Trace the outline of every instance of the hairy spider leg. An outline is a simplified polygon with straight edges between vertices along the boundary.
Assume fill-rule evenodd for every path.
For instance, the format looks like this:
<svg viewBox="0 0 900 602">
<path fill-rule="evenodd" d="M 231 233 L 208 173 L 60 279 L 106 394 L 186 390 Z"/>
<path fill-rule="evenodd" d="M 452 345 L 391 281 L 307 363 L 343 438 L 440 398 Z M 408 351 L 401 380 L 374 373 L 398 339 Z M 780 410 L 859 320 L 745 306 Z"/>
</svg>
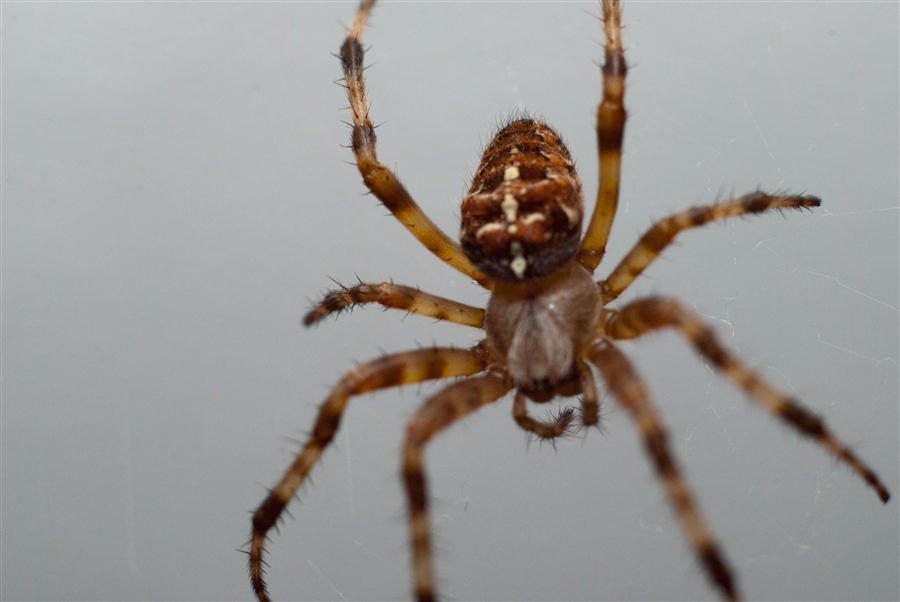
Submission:
<svg viewBox="0 0 900 602">
<path fill-rule="evenodd" d="M 376 138 L 365 90 L 363 57 L 364 53 L 361 42 L 364 27 L 375 0 L 362 0 L 340 52 L 344 75 L 353 120 L 352 137 L 352 148 L 365 185 L 424 246 L 439 258 L 488 289 L 492 288 L 493 281 L 474 266 L 464 254 L 460 245 L 445 234 L 422 211 L 393 172 L 377 160 L 376 151 Z"/>
<path fill-rule="evenodd" d="M 600 406 L 598 393 L 592 372 L 586 362 L 579 360 L 578 367 L 583 387 L 582 402 L 582 424 L 585 426 L 595 426 L 599 424 L 600 416 Z"/>
<path fill-rule="evenodd" d="M 513 386 L 505 373 L 489 372 L 487 374 L 454 383 L 430 398 L 412 417 L 407 426 L 402 458 L 402 472 L 408 503 L 413 579 L 416 597 L 419 602 L 429 602 L 436 599 L 436 592 L 431 545 L 431 533 L 428 514 L 428 497 L 423 454 L 425 445 L 432 437 L 456 421 L 483 406 L 493 402 L 504 396 Z"/>
<path fill-rule="evenodd" d="M 375 302 L 387 308 L 401 309 L 409 312 L 476 328 L 482 328 L 485 310 L 424 292 L 415 288 L 389 282 L 375 283 L 363 283 L 350 287 L 344 287 L 328 292 L 322 301 L 305 315 L 304 324 L 308 326 L 321 320 L 330 314 L 339 313 L 355 306 Z"/>
<path fill-rule="evenodd" d="M 664 218 L 653 224 L 649 229 L 623 258 L 606 279 L 600 282 L 601 294 L 604 304 L 616 299 L 659 255 L 673 240 L 679 232 L 706 224 L 712 221 L 738 216 L 761 213 L 768 210 L 799 209 L 818 207 L 821 203 L 820 199 L 813 196 L 797 195 L 772 195 L 757 191 L 714 204 L 689 208 Z"/>
<path fill-rule="evenodd" d="M 589 352 L 589 359 L 599 370 L 609 390 L 630 414 L 643 440 L 645 448 L 664 487 L 687 538 L 691 543 L 710 580 L 728 600 L 739 600 L 740 596 L 731 571 L 719 546 L 716 542 L 672 453 L 662 421 L 642 381 L 626 356 L 610 342 L 601 338 Z"/>
<path fill-rule="evenodd" d="M 581 244 L 578 259 L 592 273 L 600 263 L 604 255 L 610 230 L 615 216 L 618 201 L 623 137 L 627 113 L 624 104 L 624 95 L 627 66 L 622 48 L 621 29 L 621 10 L 618 0 L 602 0 L 605 41 L 605 57 L 602 69 L 603 97 L 597 109 L 596 131 L 598 147 L 599 181 L 595 208 Z"/>
<path fill-rule="evenodd" d="M 890 497 L 888 490 L 869 466 L 858 458 L 847 446 L 830 432 L 822 419 L 806 408 L 799 402 L 776 389 L 726 350 L 717 339 L 713 331 L 698 315 L 684 307 L 679 301 L 671 298 L 650 297 L 638 300 L 627 305 L 613 315 L 607 325 L 607 336 L 618 339 L 630 339 L 651 331 L 667 327 L 674 327 L 700 354 L 711 362 L 737 386 L 744 390 L 751 399 L 801 433 L 817 441 L 836 457 L 849 465 L 852 470 L 874 489 L 882 502 L 886 504 Z"/>
<path fill-rule="evenodd" d="M 485 353 L 479 346 L 469 350 L 449 347 L 440 347 L 396 353 L 361 364 L 352 369 L 340 380 L 320 407 L 311 435 L 292 463 L 253 515 L 249 555 L 249 569 L 253 591 L 261 602 L 269 600 L 264 577 L 263 553 L 268 531 L 276 525 L 281 515 L 337 431 L 346 405 L 350 397 L 379 389 L 443 378 L 476 374 L 486 367 Z"/>
</svg>

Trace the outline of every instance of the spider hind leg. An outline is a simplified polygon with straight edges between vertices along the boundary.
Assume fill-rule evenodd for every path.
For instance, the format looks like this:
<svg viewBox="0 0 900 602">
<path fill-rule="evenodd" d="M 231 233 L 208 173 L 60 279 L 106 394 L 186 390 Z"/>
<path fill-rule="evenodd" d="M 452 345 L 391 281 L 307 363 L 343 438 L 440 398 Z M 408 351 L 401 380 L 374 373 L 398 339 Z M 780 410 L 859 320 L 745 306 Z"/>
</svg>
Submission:
<svg viewBox="0 0 900 602">
<path fill-rule="evenodd" d="M 456 376 L 467 376 L 482 371 L 486 364 L 486 357 L 481 347 L 466 349 L 444 347 L 395 353 L 356 366 L 341 379 L 321 405 L 310 437 L 278 482 L 253 514 L 249 553 L 249 570 L 253 591 L 261 602 L 269 600 L 264 575 L 264 550 L 269 531 L 277 525 L 286 508 L 336 433 L 350 397 L 379 389 Z"/>
<path fill-rule="evenodd" d="M 436 593 L 431 542 L 431 532 L 428 515 L 427 485 L 424 464 L 424 447 L 430 439 L 456 421 L 483 406 L 499 399 L 511 389 L 511 383 L 505 374 L 489 372 L 487 374 L 456 382 L 441 391 L 431 398 L 416 412 L 407 425 L 402 461 L 402 473 L 408 501 L 410 534 L 412 553 L 413 580 L 417 602 L 429 602 L 436 599 Z"/>
<path fill-rule="evenodd" d="M 891 494 L 872 469 L 827 428 L 823 420 L 804 407 L 796 400 L 782 393 L 726 350 L 717 339 L 713 331 L 698 315 L 687 309 L 677 299 L 652 297 L 638 300 L 627 305 L 614 315 L 608 324 L 608 335 L 620 339 L 633 338 L 647 332 L 666 327 L 675 327 L 694 348 L 737 386 L 746 392 L 749 398 L 802 434 L 814 439 L 836 457 L 844 462 L 875 491 L 882 502 L 887 503 Z"/>
<path fill-rule="evenodd" d="M 645 449 L 653 464 L 686 536 L 692 545 L 710 580 L 721 592 L 726 600 L 739 600 L 740 595 L 731 570 L 719 545 L 715 540 L 673 455 L 663 423 L 643 383 L 627 357 L 610 342 L 602 339 L 589 351 L 589 359 L 599 370 L 610 391 L 629 413 L 643 440 Z"/>
</svg>

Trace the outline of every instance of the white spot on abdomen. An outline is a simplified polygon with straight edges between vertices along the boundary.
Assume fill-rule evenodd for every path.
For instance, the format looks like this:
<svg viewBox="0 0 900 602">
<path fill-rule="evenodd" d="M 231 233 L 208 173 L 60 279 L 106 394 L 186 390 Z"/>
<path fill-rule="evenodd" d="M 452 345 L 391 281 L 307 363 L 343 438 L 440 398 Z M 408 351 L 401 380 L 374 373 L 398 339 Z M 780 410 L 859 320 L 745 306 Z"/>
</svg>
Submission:
<svg viewBox="0 0 900 602">
<path fill-rule="evenodd" d="M 512 194 L 507 192 L 500 206 L 504 214 L 506 221 L 510 223 L 515 222 L 517 218 L 517 213 L 519 205 L 515 198 Z"/>
<path fill-rule="evenodd" d="M 509 181 L 514 180 L 519 178 L 520 174 L 518 166 L 513 165 L 505 168 L 503 177 L 504 181 Z"/>
</svg>

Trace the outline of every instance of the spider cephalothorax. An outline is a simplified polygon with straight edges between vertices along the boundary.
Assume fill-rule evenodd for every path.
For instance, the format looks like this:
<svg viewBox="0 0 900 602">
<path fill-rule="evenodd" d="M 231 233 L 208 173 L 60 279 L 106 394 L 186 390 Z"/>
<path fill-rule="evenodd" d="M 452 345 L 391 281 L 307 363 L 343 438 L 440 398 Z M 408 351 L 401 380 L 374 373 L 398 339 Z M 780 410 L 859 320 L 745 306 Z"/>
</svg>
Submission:
<svg viewBox="0 0 900 602">
<path fill-rule="evenodd" d="M 537 402 L 547 401 L 558 395 L 569 396 L 583 392 L 577 361 L 585 356 L 585 348 L 596 336 L 601 307 L 596 285 L 588 271 L 576 261 L 570 261 L 565 267 L 540 278 L 529 279 L 514 283 L 498 281 L 487 304 L 484 326 L 488 346 L 496 357 L 506 358 L 507 369 L 516 389 Z"/>
<path fill-rule="evenodd" d="M 599 177 L 595 208 L 582 238 L 584 206 L 582 186 L 567 149 L 553 129 L 535 119 L 517 119 L 500 129 L 488 146 L 461 207 L 461 244 L 450 240 L 424 214 L 393 173 L 376 159 L 376 138 L 365 91 L 361 35 L 375 0 L 363 0 L 340 52 L 353 120 L 352 147 L 364 184 L 436 256 L 492 292 L 485 310 L 390 282 L 366 283 L 333 291 L 305 317 L 307 326 L 355 304 L 374 303 L 484 330 L 484 339 L 468 349 L 441 347 L 394 353 L 356 366 L 343 377 L 322 404 L 308 441 L 254 514 L 249 552 L 251 584 L 260 601 L 269 599 L 263 576 L 263 553 L 267 535 L 334 436 L 349 398 L 369 391 L 440 378 L 461 377 L 426 401 L 408 422 L 400 466 L 408 504 L 413 584 L 418 601 L 436 599 L 423 451 L 428 441 L 460 418 L 515 391 L 512 416 L 523 429 L 545 440 L 565 436 L 576 419 L 586 426 L 598 423 L 598 392 L 592 367 L 596 369 L 609 393 L 631 417 L 683 530 L 711 582 L 725 599 L 737 599 L 740 594 L 724 554 L 712 534 L 671 451 L 663 424 L 646 388 L 617 342 L 663 328 L 674 328 L 711 365 L 747 394 L 748 398 L 846 463 L 887 503 L 890 494 L 872 470 L 828 430 L 821 419 L 759 376 L 723 345 L 700 317 L 673 298 L 644 297 L 615 308 L 609 307 L 681 231 L 729 217 L 776 210 L 818 207 L 818 197 L 754 192 L 711 205 L 690 208 L 656 222 L 603 280 L 595 281 L 592 275 L 603 257 L 617 205 L 622 142 L 626 113 L 623 100 L 627 70 L 621 43 L 619 0 L 602 0 L 605 38 L 603 97 L 597 111 Z M 548 423 L 529 416 L 526 399 L 541 402 L 581 394 L 580 416 L 566 408 Z"/>
</svg>

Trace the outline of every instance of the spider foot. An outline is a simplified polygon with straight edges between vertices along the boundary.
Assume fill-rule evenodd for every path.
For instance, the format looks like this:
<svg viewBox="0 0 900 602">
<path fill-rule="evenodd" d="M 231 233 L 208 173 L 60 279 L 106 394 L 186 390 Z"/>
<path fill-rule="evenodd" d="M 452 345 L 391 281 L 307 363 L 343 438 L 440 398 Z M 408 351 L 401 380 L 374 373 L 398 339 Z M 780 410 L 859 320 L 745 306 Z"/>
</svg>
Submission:
<svg viewBox="0 0 900 602">
<path fill-rule="evenodd" d="M 265 580 L 265 574 L 268 564 L 263 558 L 264 546 L 266 538 L 265 534 L 254 532 L 251 538 L 249 550 L 240 550 L 248 554 L 249 558 L 249 566 L 248 566 L 252 589 L 257 598 L 261 602 L 269 602 L 270 598 L 267 591 L 267 586 Z"/>
</svg>

